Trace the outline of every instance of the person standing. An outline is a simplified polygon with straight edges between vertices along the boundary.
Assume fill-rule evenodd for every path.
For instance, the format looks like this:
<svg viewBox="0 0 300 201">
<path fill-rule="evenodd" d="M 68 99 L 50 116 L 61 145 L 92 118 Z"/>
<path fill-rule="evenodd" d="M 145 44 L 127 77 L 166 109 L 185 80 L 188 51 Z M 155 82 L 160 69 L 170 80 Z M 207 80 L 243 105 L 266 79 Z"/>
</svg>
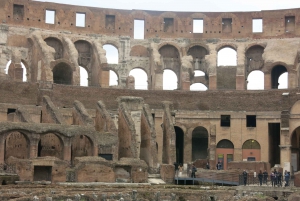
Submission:
<svg viewBox="0 0 300 201">
<path fill-rule="evenodd" d="M 272 186 L 273 188 L 276 184 L 275 183 L 275 173 L 273 173 L 276 171 L 274 171 L 270 173 L 272 174 L 270 176 L 271 180 Z"/>
<path fill-rule="evenodd" d="M 195 174 L 197 171 L 197 169 L 193 163 L 192 169 L 192 173 L 191 177 L 194 178 L 196 177 Z"/>
<path fill-rule="evenodd" d="M 286 169 L 284 175 L 285 183 L 285 187 L 289 186 L 289 182 L 290 176 L 289 171 L 288 173 Z"/>
<path fill-rule="evenodd" d="M 210 169 L 210 165 L 209 162 L 207 162 L 206 167 L 206 169 Z"/>
<path fill-rule="evenodd" d="M 221 170 L 221 162 L 219 160 L 216 166 L 217 170 Z"/>
<path fill-rule="evenodd" d="M 242 174 L 243 178 L 244 186 L 246 186 L 247 182 L 248 173 L 247 173 L 245 169 Z"/>
<path fill-rule="evenodd" d="M 267 186 L 268 173 L 266 170 L 263 172 L 263 181 Z"/>
<path fill-rule="evenodd" d="M 258 175 L 258 179 L 259 179 L 260 186 L 262 186 L 263 174 L 261 170 L 260 171 Z"/>
<path fill-rule="evenodd" d="M 279 170 L 277 173 L 277 183 L 278 187 L 282 187 L 282 174 Z"/>
</svg>

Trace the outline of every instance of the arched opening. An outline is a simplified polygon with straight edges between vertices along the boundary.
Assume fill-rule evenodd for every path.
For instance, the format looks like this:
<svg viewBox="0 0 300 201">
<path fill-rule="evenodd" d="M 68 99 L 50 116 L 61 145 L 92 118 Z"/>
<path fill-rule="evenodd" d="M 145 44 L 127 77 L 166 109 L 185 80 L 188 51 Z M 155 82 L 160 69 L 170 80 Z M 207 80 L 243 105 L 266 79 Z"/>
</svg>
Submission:
<svg viewBox="0 0 300 201">
<path fill-rule="evenodd" d="M 89 82 L 88 84 L 88 74 L 87 70 L 83 67 L 80 66 L 80 86 L 88 86 Z"/>
<path fill-rule="evenodd" d="M 178 80 L 177 76 L 174 72 L 174 71 L 167 69 L 165 69 L 163 73 L 163 90 L 173 90 L 178 89 Z"/>
<path fill-rule="evenodd" d="M 61 41 L 56 38 L 52 37 L 48 37 L 50 38 L 46 38 L 44 41 L 48 44 L 47 45 L 55 49 L 55 54 L 54 58 L 55 60 L 63 58 L 63 46 L 61 42 Z"/>
<path fill-rule="evenodd" d="M 203 71 L 199 70 L 195 70 L 194 73 L 194 77 L 198 77 L 205 76 L 205 73 Z"/>
<path fill-rule="evenodd" d="M 230 47 L 223 47 L 225 48 L 221 48 L 218 52 L 217 61 L 217 66 L 237 66 L 237 51 Z"/>
<path fill-rule="evenodd" d="M 91 141 L 87 136 L 83 135 L 77 135 L 72 139 L 71 154 L 72 161 L 74 161 L 74 158 L 77 157 L 89 156 L 93 156 L 93 146 Z"/>
<path fill-rule="evenodd" d="M 8 76 L 14 79 L 15 78 L 14 71 L 15 67 L 13 66 L 14 67 L 10 69 L 11 63 L 12 61 L 11 60 L 6 64 L 5 73 L 6 74 L 10 75 Z M 23 62 L 21 62 L 21 66 L 23 71 L 22 76 L 22 80 L 23 82 L 27 82 L 27 70 Z"/>
<path fill-rule="evenodd" d="M 105 44 L 104 46 L 103 44 L 103 49 L 106 50 L 106 55 L 108 65 L 109 64 L 118 64 L 119 59 L 118 50 L 115 46 L 109 44 Z"/>
<path fill-rule="evenodd" d="M 26 136 L 20 132 L 16 131 L 14 131 L 7 135 L 6 139 L 5 140 L 5 154 L 4 152 L 5 161 L 11 156 L 21 159 L 28 159 L 29 157 L 29 142 Z"/>
<path fill-rule="evenodd" d="M 291 136 L 291 165 L 294 171 L 295 172 L 300 170 L 300 137 L 300 127 L 297 127 L 293 132 Z"/>
<path fill-rule="evenodd" d="M 205 66 L 205 55 L 208 55 L 208 51 L 204 47 L 200 46 L 194 46 L 190 48 L 189 49 L 187 53 L 187 55 L 191 55 L 193 58 L 193 65 L 194 69 L 203 69 Z"/>
<path fill-rule="evenodd" d="M 286 73 L 281 74 L 279 78 L 278 79 L 278 84 L 279 82 L 278 89 L 287 89 L 288 87 L 288 72 L 284 72 Z"/>
<path fill-rule="evenodd" d="M 49 134 L 42 135 L 40 140 L 38 144 L 38 157 L 52 156 L 63 160 L 63 144 L 61 139 L 56 135 L 52 133 L 47 133 Z"/>
<path fill-rule="evenodd" d="M 57 64 L 53 69 L 53 82 L 57 84 L 61 84 L 70 85 L 72 84 L 72 78 L 73 72 L 71 68 L 68 64 L 62 62 L 62 63 Z"/>
<path fill-rule="evenodd" d="M 176 126 L 174 126 L 175 131 L 176 135 L 176 160 L 177 164 L 183 164 L 184 162 L 184 134 L 181 128 Z"/>
<path fill-rule="evenodd" d="M 253 71 L 248 75 L 247 80 L 247 90 L 263 90 L 264 88 L 264 73 L 262 71 L 258 70 L 255 70 Z"/>
<path fill-rule="evenodd" d="M 190 91 L 206 91 L 208 89 L 204 84 L 200 83 L 195 83 L 191 85 L 190 86 Z"/>
<path fill-rule="evenodd" d="M 114 71 L 110 70 L 109 73 L 110 78 L 109 81 L 109 86 L 118 86 L 118 77 L 116 73 Z"/>
<path fill-rule="evenodd" d="M 285 67 L 281 65 L 276 65 L 278 66 L 274 66 L 271 72 L 271 83 L 272 89 L 279 89 L 279 85 L 280 85 L 279 81 L 279 77 L 283 74 L 287 72 L 287 71 L 286 67 Z M 287 80 L 288 74 L 287 76 L 288 72 L 286 75 L 282 77 L 282 79 L 286 78 L 286 80 L 281 80 L 282 84 L 281 84 L 282 86 L 280 87 L 284 87 L 288 88 L 287 84 L 286 85 L 285 87 L 284 84 L 285 83 L 288 83 L 288 78 Z"/>
<path fill-rule="evenodd" d="M 260 161 L 261 159 L 261 150 L 260 145 L 257 141 L 253 139 L 248 139 L 250 140 L 245 141 L 242 147 L 242 154 L 243 160 L 250 161 Z"/>
<path fill-rule="evenodd" d="M 148 89 L 148 78 L 147 73 L 142 69 L 136 68 L 132 70 L 131 70 L 129 74 L 130 75 L 134 77 L 135 79 L 135 89 L 139 89 L 146 90 Z"/>
<path fill-rule="evenodd" d="M 259 70 L 263 67 L 264 63 L 264 61 L 262 57 L 264 51 L 264 47 L 263 47 L 259 45 L 257 45 L 250 47 L 246 52 L 246 68 L 247 72 L 250 72 L 255 70 Z"/>
<path fill-rule="evenodd" d="M 192 133 L 192 161 L 194 161 L 198 159 L 207 159 L 208 157 L 208 132 L 206 128 L 199 126 L 194 129 Z"/>
<path fill-rule="evenodd" d="M 217 145 L 216 153 L 216 157 L 217 161 L 215 162 L 220 162 L 221 164 L 221 169 L 222 169 L 226 170 L 229 162 L 233 161 L 234 159 L 233 154 L 234 156 L 234 147 L 233 143 L 229 140 L 224 139 L 224 140 L 219 141 Z"/>
</svg>

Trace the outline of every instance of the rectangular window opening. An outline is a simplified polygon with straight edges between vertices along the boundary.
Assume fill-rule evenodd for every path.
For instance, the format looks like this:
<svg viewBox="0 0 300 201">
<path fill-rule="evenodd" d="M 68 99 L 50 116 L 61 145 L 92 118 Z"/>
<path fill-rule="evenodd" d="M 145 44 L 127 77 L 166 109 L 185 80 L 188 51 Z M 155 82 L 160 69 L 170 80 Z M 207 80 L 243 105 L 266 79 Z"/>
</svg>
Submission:
<svg viewBox="0 0 300 201">
<path fill-rule="evenodd" d="M 246 118 L 246 126 L 249 127 L 256 127 L 256 115 L 247 115 Z"/>
<path fill-rule="evenodd" d="M 46 10 L 45 23 L 50 24 L 55 24 L 55 11 L 53 10 Z"/>
<path fill-rule="evenodd" d="M 222 32 L 225 33 L 231 33 L 232 31 L 232 18 L 222 18 Z"/>
<path fill-rule="evenodd" d="M 105 22 L 105 27 L 106 29 L 110 29 L 114 30 L 115 28 L 115 16 L 113 15 L 106 15 Z"/>
<path fill-rule="evenodd" d="M 99 154 L 98 156 L 103 158 L 107 160 L 113 160 L 113 155 L 111 154 Z"/>
<path fill-rule="evenodd" d="M 221 115 L 221 127 L 230 127 L 230 115 Z"/>
<path fill-rule="evenodd" d="M 8 108 L 7 110 L 7 114 L 14 113 L 16 112 L 16 109 L 12 108 Z"/>
<path fill-rule="evenodd" d="M 193 19 L 193 33 L 203 33 L 203 19 Z"/>
<path fill-rule="evenodd" d="M 295 16 L 285 16 L 285 32 L 293 32 L 295 29 Z"/>
<path fill-rule="evenodd" d="M 144 20 L 134 20 L 134 39 L 144 39 Z"/>
<path fill-rule="evenodd" d="M 19 20 L 23 20 L 24 16 L 24 5 L 13 4 L 13 13 L 14 19 Z"/>
<path fill-rule="evenodd" d="M 76 13 L 76 27 L 85 27 L 85 22 L 86 14 L 84 13 Z"/>
<path fill-rule="evenodd" d="M 174 19 L 172 18 L 164 18 L 164 32 L 172 32 L 174 28 Z"/>
<path fill-rule="evenodd" d="M 261 19 L 252 19 L 252 29 L 253 33 L 262 33 L 263 31 L 263 20 Z"/>
</svg>

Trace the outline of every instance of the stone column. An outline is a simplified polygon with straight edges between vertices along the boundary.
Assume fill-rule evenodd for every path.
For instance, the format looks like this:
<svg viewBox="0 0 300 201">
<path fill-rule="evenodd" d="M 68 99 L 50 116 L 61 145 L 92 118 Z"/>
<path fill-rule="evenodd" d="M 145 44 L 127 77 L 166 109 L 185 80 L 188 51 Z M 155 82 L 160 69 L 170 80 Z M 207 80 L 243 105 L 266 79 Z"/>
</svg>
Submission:
<svg viewBox="0 0 300 201">
<path fill-rule="evenodd" d="M 209 90 L 216 90 L 217 88 L 217 76 L 215 75 L 209 75 Z"/>
<path fill-rule="evenodd" d="M 280 163 L 281 167 L 284 167 L 284 163 L 287 162 L 291 163 L 291 145 L 279 145 L 280 149 Z"/>
<path fill-rule="evenodd" d="M 156 70 L 155 73 L 155 78 L 154 82 L 155 86 L 154 90 L 163 90 L 163 70 Z"/>
<path fill-rule="evenodd" d="M 264 77 L 264 90 L 266 90 L 271 89 L 271 74 L 266 74 L 265 72 Z"/>
<path fill-rule="evenodd" d="M 236 75 L 236 90 L 245 90 L 246 86 L 245 88 L 245 76 L 243 75 Z"/>
<path fill-rule="evenodd" d="M 94 151 L 93 156 L 98 156 L 98 146 L 94 146 L 94 150 L 93 148 Z"/>
<path fill-rule="evenodd" d="M 33 136 L 30 140 L 30 151 L 29 155 L 30 154 L 29 158 L 34 158 L 38 157 L 38 145 L 40 138 L 40 136 L 38 135 Z"/>
<path fill-rule="evenodd" d="M 0 139 L 0 164 L 3 164 L 5 161 L 5 154 L 4 156 L 5 150 L 5 140 L 3 136 L 1 136 Z"/>
<path fill-rule="evenodd" d="M 71 161 L 71 144 L 70 139 L 68 139 L 64 141 L 64 154 L 63 159 L 66 161 Z"/>
<path fill-rule="evenodd" d="M 110 74 L 109 70 L 102 70 L 100 75 L 100 79 L 99 82 L 101 87 L 104 88 L 108 88 L 109 86 Z"/>
</svg>

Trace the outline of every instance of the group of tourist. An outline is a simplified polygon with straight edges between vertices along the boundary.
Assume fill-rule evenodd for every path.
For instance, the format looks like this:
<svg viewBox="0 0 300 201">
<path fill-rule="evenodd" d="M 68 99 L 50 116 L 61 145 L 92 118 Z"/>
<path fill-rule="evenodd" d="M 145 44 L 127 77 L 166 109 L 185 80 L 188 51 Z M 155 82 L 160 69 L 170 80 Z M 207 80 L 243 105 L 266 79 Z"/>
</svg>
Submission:
<svg viewBox="0 0 300 201">
<path fill-rule="evenodd" d="M 289 186 L 290 174 L 286 169 L 284 174 L 283 176 L 281 172 L 274 169 L 275 170 L 271 172 L 270 177 L 271 183 L 273 188 L 274 187 L 279 186 L 277 187 L 282 187 L 282 182 L 283 178 L 282 177 L 284 176 L 284 185 L 285 187 Z M 259 175 L 258 173 L 259 184 L 261 187 L 263 183 L 267 185 L 268 179 L 269 176 L 267 171 L 265 170 L 263 173 L 260 169 Z M 247 185 L 248 175 L 248 174 L 245 169 L 242 174 L 243 180 L 244 185 Z"/>
</svg>

